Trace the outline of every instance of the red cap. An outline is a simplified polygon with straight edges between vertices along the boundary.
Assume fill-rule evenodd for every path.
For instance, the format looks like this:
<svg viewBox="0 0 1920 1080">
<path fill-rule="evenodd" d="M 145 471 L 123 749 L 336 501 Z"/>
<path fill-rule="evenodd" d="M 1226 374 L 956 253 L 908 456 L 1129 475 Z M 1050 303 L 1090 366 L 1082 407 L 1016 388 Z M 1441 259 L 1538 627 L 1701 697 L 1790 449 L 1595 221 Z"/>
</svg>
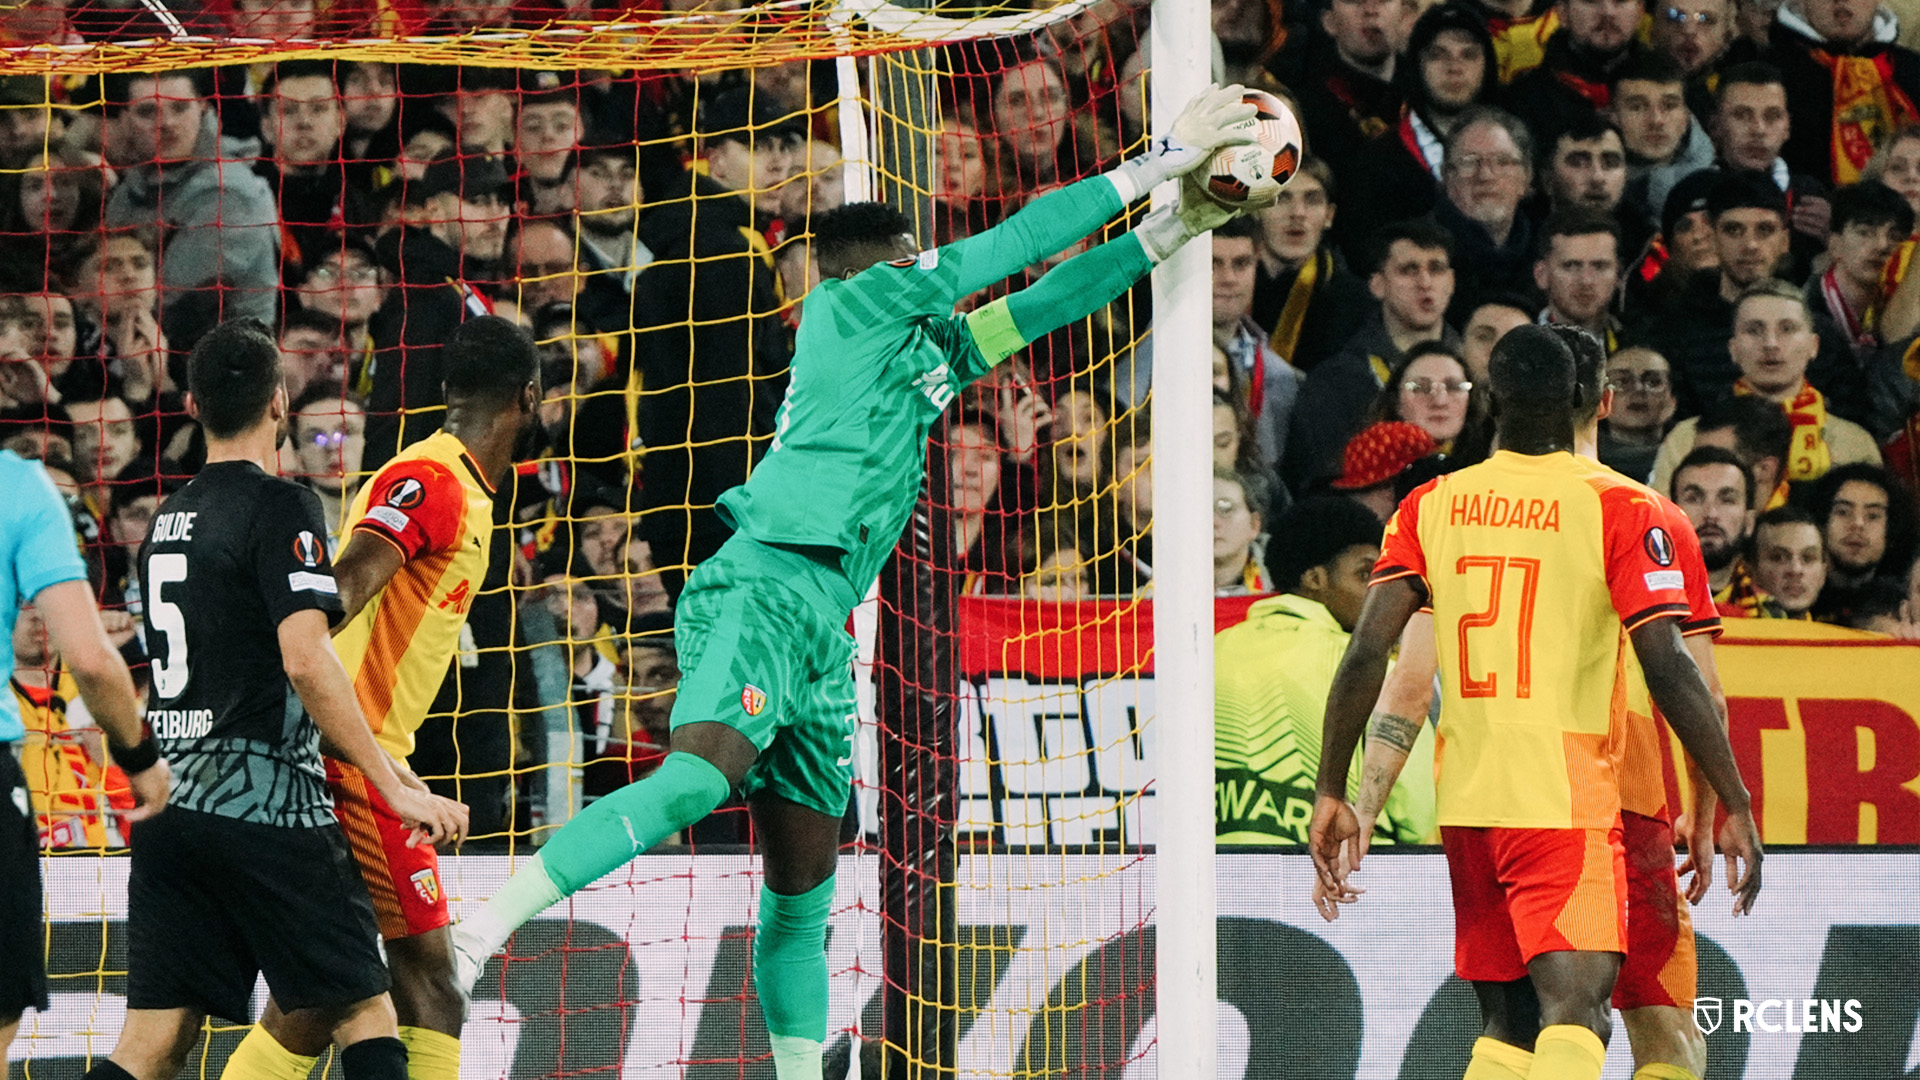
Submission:
<svg viewBox="0 0 1920 1080">
<path fill-rule="evenodd" d="M 1344 450 L 1342 475 L 1331 483 L 1331 487 L 1342 490 L 1361 490 L 1388 482 L 1414 463 L 1436 452 L 1439 446 L 1426 431 L 1411 423 L 1400 421 L 1375 423 L 1352 438 Z"/>
</svg>

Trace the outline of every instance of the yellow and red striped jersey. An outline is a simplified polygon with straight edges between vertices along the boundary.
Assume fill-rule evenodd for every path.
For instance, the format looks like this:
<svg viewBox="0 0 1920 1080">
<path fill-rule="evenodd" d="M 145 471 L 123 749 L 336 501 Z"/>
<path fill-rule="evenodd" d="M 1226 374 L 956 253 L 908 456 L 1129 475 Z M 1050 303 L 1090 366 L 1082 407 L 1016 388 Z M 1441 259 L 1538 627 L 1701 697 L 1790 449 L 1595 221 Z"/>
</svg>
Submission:
<svg viewBox="0 0 1920 1080">
<path fill-rule="evenodd" d="M 405 560 L 390 582 L 334 637 L 336 648 L 356 690 L 359 703 L 380 744 L 396 759 L 404 761 L 414 749 L 414 735 L 443 682 L 456 651 L 472 598 L 481 586 L 489 565 L 493 489 L 457 437 L 442 430 L 402 451 L 361 488 L 346 517 L 346 534 L 393 544 Z"/>
<path fill-rule="evenodd" d="M 1387 529 L 1373 583 L 1419 577 L 1431 597 L 1443 699 L 1436 754 L 1438 824 L 1478 827 L 1608 828 L 1620 811 L 1619 770 L 1625 731 L 1624 631 L 1661 617 L 1686 617 L 1690 610 L 1665 512 L 1653 491 L 1595 463 L 1564 452 L 1533 457 L 1500 450 L 1488 461 L 1433 480 L 1406 497 Z"/>
</svg>

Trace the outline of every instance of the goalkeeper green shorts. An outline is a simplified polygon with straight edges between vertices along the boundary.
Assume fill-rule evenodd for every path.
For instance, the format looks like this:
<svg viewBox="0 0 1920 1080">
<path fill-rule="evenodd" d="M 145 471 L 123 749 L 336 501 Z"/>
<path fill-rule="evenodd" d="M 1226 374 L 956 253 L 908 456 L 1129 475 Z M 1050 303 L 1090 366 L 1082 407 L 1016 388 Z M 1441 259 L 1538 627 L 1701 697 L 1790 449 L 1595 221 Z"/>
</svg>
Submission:
<svg viewBox="0 0 1920 1080">
<path fill-rule="evenodd" d="M 847 587 L 834 571 L 794 551 L 766 546 L 737 535 L 693 573 L 674 613 L 675 643 L 682 675 L 672 713 L 672 727 L 701 722 L 722 722 L 743 734 L 760 753 L 742 784 L 747 797 L 764 790 L 831 816 L 843 815 L 850 798 L 858 721 L 852 670 L 854 642 L 845 629 L 845 612 L 835 621 L 826 612 Z"/>
</svg>

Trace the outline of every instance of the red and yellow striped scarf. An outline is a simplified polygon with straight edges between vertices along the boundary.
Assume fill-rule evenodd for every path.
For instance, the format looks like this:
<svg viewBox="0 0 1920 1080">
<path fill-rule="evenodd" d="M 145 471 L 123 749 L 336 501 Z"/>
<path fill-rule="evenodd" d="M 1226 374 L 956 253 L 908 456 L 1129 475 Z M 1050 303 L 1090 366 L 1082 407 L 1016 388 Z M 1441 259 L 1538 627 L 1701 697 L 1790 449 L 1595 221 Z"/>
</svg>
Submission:
<svg viewBox="0 0 1920 1080">
<path fill-rule="evenodd" d="M 1797 481 L 1815 479 L 1825 474 L 1832 466 L 1831 452 L 1823 436 L 1828 414 L 1823 394 L 1803 380 L 1799 392 L 1783 408 L 1792 424 L 1793 434 L 1786 471 L 1786 480 Z M 1743 377 L 1734 384 L 1735 394 L 1755 394 L 1754 390 Z"/>
<path fill-rule="evenodd" d="M 1837 55 L 1816 47 L 1810 51 L 1811 57 L 1831 72 L 1833 79 L 1833 101 L 1831 141 L 1832 180 L 1838 185 L 1857 182 L 1879 143 L 1888 133 L 1920 121 L 1920 108 L 1893 82 L 1890 55 L 1884 51 L 1873 57 Z"/>
<path fill-rule="evenodd" d="M 1714 593 L 1713 600 L 1722 614 L 1730 614 L 1736 617 L 1756 617 L 1761 603 L 1761 595 L 1745 565 L 1744 559 L 1736 558 L 1726 587 Z"/>
</svg>

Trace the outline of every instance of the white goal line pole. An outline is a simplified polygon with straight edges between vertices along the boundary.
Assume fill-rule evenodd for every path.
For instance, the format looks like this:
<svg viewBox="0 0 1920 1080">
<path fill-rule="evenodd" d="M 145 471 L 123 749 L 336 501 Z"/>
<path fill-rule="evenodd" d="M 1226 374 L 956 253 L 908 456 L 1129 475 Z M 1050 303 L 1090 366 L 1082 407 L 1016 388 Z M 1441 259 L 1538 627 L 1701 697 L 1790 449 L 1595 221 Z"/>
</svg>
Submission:
<svg viewBox="0 0 1920 1080">
<path fill-rule="evenodd" d="M 1211 243 L 1204 237 L 1188 244 L 1154 271 L 1151 393 L 1154 560 L 1154 641 L 1158 775 L 1155 780 L 1158 832 L 1156 844 L 1157 1075 L 1182 1080 L 1212 1080 L 1216 1075 L 1216 929 L 1212 526 L 1211 371 Z M 1150 112 L 1153 132 L 1164 135 L 1184 105 L 1209 84 L 1211 14 L 1206 0 L 1154 0 L 1150 34 Z M 1176 185 L 1169 183 L 1152 194 L 1156 208 L 1177 200 Z"/>
<path fill-rule="evenodd" d="M 847 202 L 871 202 L 879 197 L 879 180 L 867 115 L 860 101 L 860 68 L 852 56 L 852 40 L 847 24 L 852 18 L 851 4 L 841 0 L 827 16 L 839 44 L 848 50 L 833 58 L 833 100 L 841 134 L 841 161 L 845 161 L 845 182 L 847 186 Z"/>
</svg>

